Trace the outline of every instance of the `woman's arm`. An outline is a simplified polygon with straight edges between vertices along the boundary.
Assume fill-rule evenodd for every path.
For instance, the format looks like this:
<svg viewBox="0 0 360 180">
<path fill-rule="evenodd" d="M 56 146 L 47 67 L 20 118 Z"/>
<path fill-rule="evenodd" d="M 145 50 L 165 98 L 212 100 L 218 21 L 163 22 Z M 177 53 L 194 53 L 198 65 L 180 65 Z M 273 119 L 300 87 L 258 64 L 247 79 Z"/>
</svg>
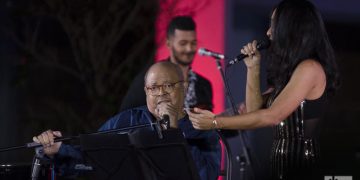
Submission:
<svg viewBox="0 0 360 180">
<path fill-rule="evenodd" d="M 200 129 L 220 128 L 223 129 L 251 129 L 275 125 L 279 123 L 291 114 L 300 104 L 304 99 L 317 99 L 323 94 L 326 84 L 326 78 L 325 73 L 320 64 L 313 60 L 306 60 L 299 64 L 293 74 L 290 80 L 269 108 L 255 111 L 241 115 L 228 117 L 216 117 L 210 112 L 199 109 L 194 109 L 196 113 L 189 113 L 190 118 L 195 128 Z M 216 123 L 213 123 L 215 119 Z"/>
<path fill-rule="evenodd" d="M 246 93 L 246 107 L 247 113 L 254 111 L 255 111 L 261 108 L 263 103 L 263 99 L 261 94 L 260 85 L 260 66 L 255 66 L 257 67 L 249 68 L 248 69 L 247 74 Z"/>
<path fill-rule="evenodd" d="M 241 53 L 248 56 L 244 60 L 245 64 L 247 68 L 246 92 L 246 101 L 245 99 L 246 107 L 246 112 L 251 112 L 257 110 L 261 108 L 263 103 L 263 99 L 261 94 L 260 83 L 260 65 L 261 55 L 259 51 L 258 51 L 256 47 L 258 42 L 254 41 L 251 43 L 249 43 L 241 49 Z"/>
</svg>

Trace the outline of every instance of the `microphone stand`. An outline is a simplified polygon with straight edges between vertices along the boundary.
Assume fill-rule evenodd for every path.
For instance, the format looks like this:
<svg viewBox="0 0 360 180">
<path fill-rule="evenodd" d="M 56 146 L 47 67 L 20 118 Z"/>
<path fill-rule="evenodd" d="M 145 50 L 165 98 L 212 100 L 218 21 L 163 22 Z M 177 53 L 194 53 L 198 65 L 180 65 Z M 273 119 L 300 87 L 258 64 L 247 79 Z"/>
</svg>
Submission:
<svg viewBox="0 0 360 180">
<path fill-rule="evenodd" d="M 37 180 L 39 178 L 39 174 L 41 167 L 41 159 L 44 158 L 43 148 L 41 147 L 37 147 L 39 148 L 35 148 L 35 154 L 33 158 L 33 161 L 31 171 L 31 180 Z"/>
<path fill-rule="evenodd" d="M 41 143 L 31 142 L 21 146 L 15 146 L 4 148 L 0 148 L 0 153 L 3 152 L 21 149 L 30 148 L 35 148 L 35 152 L 36 152 L 33 158 L 33 161 L 31 171 L 31 177 L 30 175 L 31 180 L 38 180 L 41 167 L 41 162 L 44 157 L 43 149 Z M 114 129 L 92 133 L 86 134 L 87 135 L 96 135 L 103 134 L 118 133 L 141 128 L 149 127 L 149 126 L 153 127 L 156 132 L 157 132 L 159 139 L 163 139 L 163 136 L 160 122 L 156 121 L 155 123 L 144 124 L 122 128 Z M 76 136 L 64 137 L 54 139 L 54 142 L 59 142 L 77 139 L 80 138 L 80 135 Z"/>
<path fill-rule="evenodd" d="M 252 164 L 249 155 L 248 149 L 246 146 L 243 131 L 239 130 L 238 129 L 239 138 L 240 136 L 240 141 L 243 146 L 242 145 L 243 155 L 239 158 L 240 164 L 240 174 L 241 180 L 244 180 L 246 170 L 246 166 L 251 167 Z M 228 81 L 226 80 L 224 72 L 221 65 L 220 60 L 219 58 L 215 58 L 216 60 L 217 68 L 220 72 L 223 81 L 225 86 L 225 90 L 227 99 L 231 106 L 231 108 L 233 115 L 235 115 L 239 114 L 238 112 L 229 88 Z M 227 166 L 227 180 L 231 180 L 229 178 L 231 175 L 232 164 L 233 164 L 232 160 L 232 156 L 228 142 L 226 141 L 224 135 L 220 132 L 224 132 L 224 130 L 219 130 L 219 134 L 221 139 L 222 139 L 228 153 L 227 154 L 227 161 L 228 159 Z M 252 170 L 251 168 L 250 171 Z"/>
<path fill-rule="evenodd" d="M 162 139 L 163 137 L 163 135 L 161 131 L 161 127 L 159 122 L 158 121 L 154 123 L 152 123 L 139 125 L 122 128 L 114 129 L 86 134 L 84 135 L 90 135 L 107 134 L 121 132 L 138 129 L 141 128 L 152 126 L 154 126 L 154 128 L 158 134 L 159 138 Z M 33 142 L 30 143 L 26 143 L 25 145 L 8 147 L 4 148 L 0 148 L 0 153 L 3 152 L 21 149 L 30 148 L 35 148 L 43 146 L 39 143 Z M 80 135 L 76 136 L 64 137 L 54 139 L 54 142 L 67 141 L 76 139 L 80 138 Z"/>
</svg>

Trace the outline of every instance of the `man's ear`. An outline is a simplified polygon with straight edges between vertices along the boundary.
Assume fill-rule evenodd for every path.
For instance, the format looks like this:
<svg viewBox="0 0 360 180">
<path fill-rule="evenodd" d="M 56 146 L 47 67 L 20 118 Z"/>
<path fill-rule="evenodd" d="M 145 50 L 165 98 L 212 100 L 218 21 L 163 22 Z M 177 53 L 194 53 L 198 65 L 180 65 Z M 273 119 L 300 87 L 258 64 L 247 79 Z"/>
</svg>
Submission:
<svg viewBox="0 0 360 180">
<path fill-rule="evenodd" d="M 173 47 L 174 39 L 174 35 L 168 35 L 166 39 L 166 45 L 168 49 L 171 49 L 172 45 Z"/>
</svg>

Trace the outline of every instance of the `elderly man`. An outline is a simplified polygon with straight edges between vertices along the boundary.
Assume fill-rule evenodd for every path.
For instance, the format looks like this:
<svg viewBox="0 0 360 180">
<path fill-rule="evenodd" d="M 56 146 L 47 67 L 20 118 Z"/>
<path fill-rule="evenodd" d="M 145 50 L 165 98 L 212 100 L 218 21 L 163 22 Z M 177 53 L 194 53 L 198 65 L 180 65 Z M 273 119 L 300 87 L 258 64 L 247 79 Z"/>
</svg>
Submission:
<svg viewBox="0 0 360 180">
<path fill-rule="evenodd" d="M 198 131 L 193 128 L 183 108 L 187 82 L 184 81 L 180 68 L 176 65 L 170 62 L 162 62 L 152 65 L 145 75 L 145 87 L 147 106 L 138 107 L 119 113 L 110 119 L 99 129 L 100 131 L 150 123 L 160 120 L 164 114 L 169 115 L 170 123 L 170 128 L 177 128 L 181 129 L 185 137 L 189 143 L 191 153 L 198 170 L 201 179 L 216 179 L 219 173 L 220 165 L 220 148 L 217 135 L 214 131 Z M 81 159 L 81 153 L 71 146 L 59 143 L 54 143 L 54 138 L 62 136 L 60 132 L 48 130 L 33 138 L 34 141 L 43 144 L 45 154 L 51 158 L 56 154 L 55 158 L 70 157 L 73 159 Z M 199 141 L 202 143 L 193 143 Z"/>
</svg>

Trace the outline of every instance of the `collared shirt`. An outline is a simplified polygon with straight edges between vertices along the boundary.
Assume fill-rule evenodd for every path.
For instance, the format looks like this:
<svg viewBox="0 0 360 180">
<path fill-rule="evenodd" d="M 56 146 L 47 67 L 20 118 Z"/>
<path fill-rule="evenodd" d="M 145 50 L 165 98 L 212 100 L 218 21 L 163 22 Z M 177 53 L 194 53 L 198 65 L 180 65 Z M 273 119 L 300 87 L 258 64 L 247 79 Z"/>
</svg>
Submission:
<svg viewBox="0 0 360 180">
<path fill-rule="evenodd" d="M 178 121 L 178 127 L 183 133 L 189 145 L 192 156 L 199 173 L 200 178 L 203 180 L 212 180 L 217 179 L 220 171 L 220 161 L 221 155 L 220 148 L 219 139 L 215 131 L 202 131 L 194 129 L 190 121 L 187 116 L 186 116 Z M 134 108 L 120 113 L 109 119 L 106 123 L 102 125 L 99 131 L 114 129 L 145 124 L 148 124 L 156 120 L 149 111 L 145 105 L 140 107 Z M 81 160 L 82 158 L 80 153 L 71 146 L 67 145 L 62 145 L 56 157 L 72 157 L 77 160 Z"/>
</svg>

